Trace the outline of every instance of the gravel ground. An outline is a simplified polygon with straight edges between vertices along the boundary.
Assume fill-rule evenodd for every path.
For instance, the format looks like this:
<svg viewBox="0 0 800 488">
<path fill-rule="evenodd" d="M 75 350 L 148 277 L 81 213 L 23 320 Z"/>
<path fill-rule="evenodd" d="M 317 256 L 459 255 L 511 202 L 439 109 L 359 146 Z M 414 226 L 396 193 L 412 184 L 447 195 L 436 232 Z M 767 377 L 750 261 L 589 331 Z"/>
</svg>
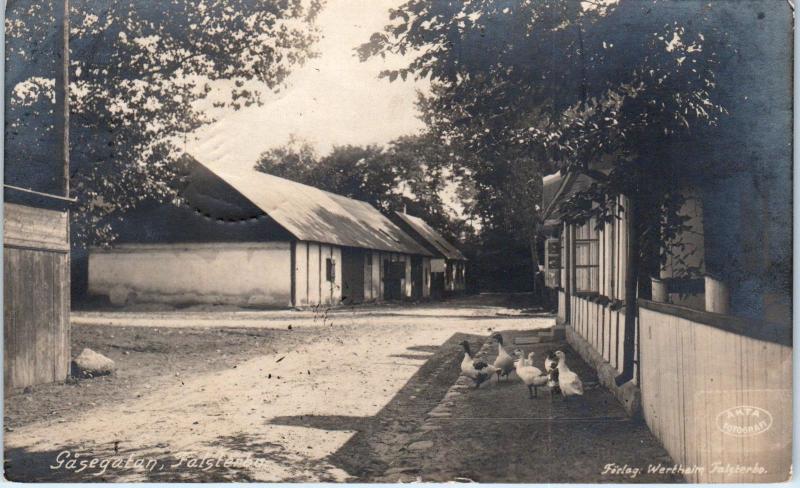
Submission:
<svg viewBox="0 0 800 488">
<path fill-rule="evenodd" d="M 311 330 L 221 328 L 215 329 L 152 327 L 114 327 L 73 325 L 71 332 L 71 354 L 74 358 L 86 347 L 103 354 L 115 361 L 118 370 L 117 374 L 59 384 L 38 385 L 27 389 L 10 392 L 6 395 L 4 417 L 4 432 L 12 432 L 24 425 L 45 419 L 57 422 L 65 422 L 98 405 L 117 405 L 152 392 L 179 387 L 186 377 L 232 368 L 241 361 L 264 354 L 276 354 L 278 345 L 285 348 L 309 339 Z"/>
<path fill-rule="evenodd" d="M 548 316 L 525 316 L 524 297 L 481 296 L 435 304 L 375 307 L 320 314 L 276 312 L 199 311 L 148 316 L 147 312 L 84 314 L 101 323 L 76 325 L 73 335 L 74 354 L 87 345 L 119 362 L 119 372 L 113 377 L 82 381 L 77 385 L 52 385 L 9 396 L 6 405 L 7 431 L 5 437 L 6 477 L 20 481 L 361 481 L 375 478 L 389 468 L 406 438 L 420 427 L 427 411 L 439 402 L 458 376 L 458 342 L 466 337 L 478 343 L 495 329 L 521 330 L 551 327 L 553 320 Z"/>
<path fill-rule="evenodd" d="M 518 483 L 672 483 L 684 481 L 680 476 L 647 474 L 649 465 L 673 466 L 670 457 L 644 424 L 626 417 L 623 409 L 608 391 L 599 386 L 595 372 L 565 343 L 543 342 L 535 345 L 509 346 L 535 352 L 534 365 L 542 369 L 547 350 L 560 349 L 566 353 L 568 364 L 584 380 L 585 396 L 569 398 L 568 402 L 542 388 L 537 398 L 529 399 L 527 387 L 512 373 L 510 380 L 492 381 L 474 390 L 471 381 L 461 377 L 449 391 L 445 400 L 428 412 L 426 420 L 401 449 L 405 454 L 397 459 L 391 468 L 372 480 L 385 482 L 412 481 L 443 482 L 456 480 L 462 481 Z M 503 331 L 506 344 L 513 344 L 516 337 L 535 335 L 535 331 Z M 489 361 L 494 361 L 496 345 L 485 345 L 483 355 Z"/>
</svg>

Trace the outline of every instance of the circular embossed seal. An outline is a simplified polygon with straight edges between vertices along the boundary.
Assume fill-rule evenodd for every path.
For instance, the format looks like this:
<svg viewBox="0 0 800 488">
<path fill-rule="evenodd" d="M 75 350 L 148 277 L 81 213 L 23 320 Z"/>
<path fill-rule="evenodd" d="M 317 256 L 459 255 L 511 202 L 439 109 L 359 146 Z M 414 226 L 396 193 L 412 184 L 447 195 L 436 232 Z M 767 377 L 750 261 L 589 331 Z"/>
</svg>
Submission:
<svg viewBox="0 0 800 488">
<path fill-rule="evenodd" d="M 719 430 L 725 434 L 737 437 L 745 437 L 759 435 L 766 431 L 772 426 L 773 418 L 771 414 L 766 410 L 761 407 L 742 405 L 729 408 L 721 412 L 717 417 L 717 426 Z"/>
</svg>

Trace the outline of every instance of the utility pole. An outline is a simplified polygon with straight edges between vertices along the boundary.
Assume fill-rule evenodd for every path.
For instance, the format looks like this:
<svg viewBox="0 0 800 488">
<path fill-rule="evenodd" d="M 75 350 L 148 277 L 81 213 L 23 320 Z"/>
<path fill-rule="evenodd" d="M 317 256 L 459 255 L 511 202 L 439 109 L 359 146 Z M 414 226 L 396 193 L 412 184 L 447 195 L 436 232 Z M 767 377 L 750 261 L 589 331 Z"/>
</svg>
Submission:
<svg viewBox="0 0 800 488">
<path fill-rule="evenodd" d="M 55 4 L 55 19 L 58 32 L 57 39 L 61 41 L 56 46 L 56 58 L 61 60 L 56 68 L 55 79 L 55 108 L 54 112 L 56 133 L 59 141 L 59 158 L 62 165 L 63 189 L 64 197 L 69 198 L 70 186 L 69 155 L 69 52 L 69 0 L 62 0 L 62 4 Z"/>
</svg>

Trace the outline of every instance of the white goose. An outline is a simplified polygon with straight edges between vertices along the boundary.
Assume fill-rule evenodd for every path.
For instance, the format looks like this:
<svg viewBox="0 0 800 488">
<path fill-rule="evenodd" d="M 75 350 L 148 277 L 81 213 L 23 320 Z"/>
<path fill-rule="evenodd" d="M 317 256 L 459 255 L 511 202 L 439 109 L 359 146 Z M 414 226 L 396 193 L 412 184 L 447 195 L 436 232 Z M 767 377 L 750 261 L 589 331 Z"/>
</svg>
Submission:
<svg viewBox="0 0 800 488">
<path fill-rule="evenodd" d="M 514 370 L 514 358 L 507 352 L 503 346 L 503 336 L 499 333 L 494 333 L 491 337 L 498 345 L 498 354 L 493 364 L 493 365 L 497 370 L 498 382 L 500 379 L 501 375 L 505 376 L 507 380 L 510 372 Z"/>
<path fill-rule="evenodd" d="M 552 351 L 550 351 L 545 358 L 544 364 L 546 373 L 550 373 L 557 365 L 557 360 L 553 358 Z"/>
<path fill-rule="evenodd" d="M 463 341 L 460 343 L 464 349 L 465 354 L 461 364 L 461 370 L 463 374 L 474 381 L 476 389 L 498 371 L 495 367 L 481 360 L 474 360 L 472 356 L 470 347 L 468 341 Z"/>
<path fill-rule="evenodd" d="M 517 374 L 520 378 L 527 386 L 529 390 L 529 398 L 538 397 L 538 387 L 543 386 L 547 383 L 548 376 L 543 374 L 541 370 L 533 366 L 533 359 L 534 353 L 530 352 L 526 360 L 523 356 L 523 351 L 519 349 L 515 349 L 515 354 L 518 359 L 515 361 Z"/>
<path fill-rule="evenodd" d="M 549 351 L 546 356 L 544 362 L 545 370 L 549 378 L 548 379 L 547 385 L 551 390 L 553 392 L 557 392 L 558 386 L 558 377 L 557 360 L 554 355 L 552 351 Z"/>
<path fill-rule="evenodd" d="M 582 382 L 576 373 L 573 372 L 567 365 L 565 361 L 565 354 L 561 351 L 556 351 L 555 355 L 558 359 L 557 367 L 559 387 L 563 396 L 566 397 L 577 395 L 583 395 L 583 386 Z"/>
</svg>

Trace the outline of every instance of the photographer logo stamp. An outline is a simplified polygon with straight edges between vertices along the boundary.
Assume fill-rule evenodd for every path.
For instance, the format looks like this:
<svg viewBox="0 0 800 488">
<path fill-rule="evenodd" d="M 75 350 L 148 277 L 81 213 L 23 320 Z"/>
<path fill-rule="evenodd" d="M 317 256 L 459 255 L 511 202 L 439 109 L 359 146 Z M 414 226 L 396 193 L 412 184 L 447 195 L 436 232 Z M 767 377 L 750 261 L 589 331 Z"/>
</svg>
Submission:
<svg viewBox="0 0 800 488">
<path fill-rule="evenodd" d="M 773 416 L 766 410 L 759 407 L 742 405 L 723 410 L 717 417 L 717 426 L 719 430 L 725 434 L 736 437 L 749 437 L 761 434 L 769 430 L 773 423 Z"/>
</svg>

